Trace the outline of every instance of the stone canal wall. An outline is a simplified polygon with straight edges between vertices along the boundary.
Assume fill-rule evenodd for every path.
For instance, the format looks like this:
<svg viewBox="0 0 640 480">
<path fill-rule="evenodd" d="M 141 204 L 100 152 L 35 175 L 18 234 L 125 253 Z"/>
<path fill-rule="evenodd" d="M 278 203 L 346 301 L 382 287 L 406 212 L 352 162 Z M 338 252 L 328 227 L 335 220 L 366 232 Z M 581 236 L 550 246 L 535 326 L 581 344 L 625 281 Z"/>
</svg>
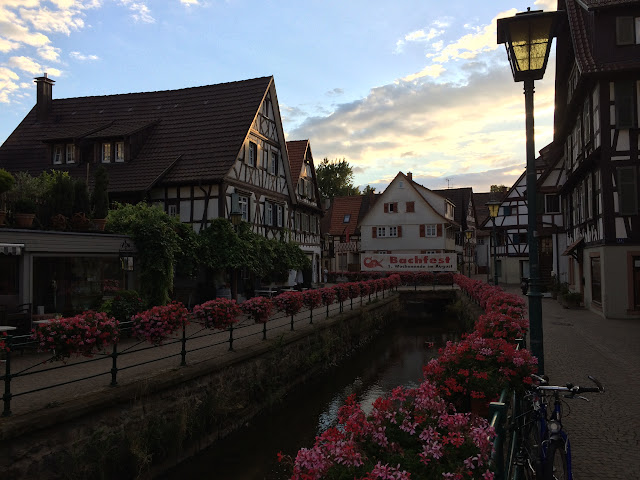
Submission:
<svg viewBox="0 0 640 480">
<path fill-rule="evenodd" d="M 287 391 L 336 364 L 383 330 L 387 322 L 393 320 L 401 308 L 401 295 L 393 295 L 356 310 L 337 315 L 305 332 L 290 332 L 277 338 L 264 341 L 225 357 L 171 370 L 135 383 L 102 390 L 64 403 L 53 410 L 44 410 L 17 417 L 0 418 L 0 471 L 3 479 L 47 478 L 149 478 L 193 455 L 241 426 L 284 396 Z"/>
</svg>

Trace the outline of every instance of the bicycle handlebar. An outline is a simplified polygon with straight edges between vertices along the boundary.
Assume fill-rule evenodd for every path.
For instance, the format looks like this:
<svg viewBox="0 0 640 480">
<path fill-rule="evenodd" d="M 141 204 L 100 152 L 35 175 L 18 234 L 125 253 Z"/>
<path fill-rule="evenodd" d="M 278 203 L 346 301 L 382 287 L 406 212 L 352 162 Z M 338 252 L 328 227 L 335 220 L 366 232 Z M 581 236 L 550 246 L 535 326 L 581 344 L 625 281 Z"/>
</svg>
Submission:
<svg viewBox="0 0 640 480">
<path fill-rule="evenodd" d="M 604 386 L 595 377 L 588 375 L 588 378 L 594 382 L 598 387 L 585 387 L 575 386 L 571 383 L 567 383 L 566 386 L 556 386 L 548 385 L 548 378 L 545 376 L 540 376 L 533 374 L 531 376 L 541 384 L 532 386 L 533 390 L 568 392 L 572 396 L 577 394 L 590 392 L 601 393 L 605 392 Z"/>
</svg>

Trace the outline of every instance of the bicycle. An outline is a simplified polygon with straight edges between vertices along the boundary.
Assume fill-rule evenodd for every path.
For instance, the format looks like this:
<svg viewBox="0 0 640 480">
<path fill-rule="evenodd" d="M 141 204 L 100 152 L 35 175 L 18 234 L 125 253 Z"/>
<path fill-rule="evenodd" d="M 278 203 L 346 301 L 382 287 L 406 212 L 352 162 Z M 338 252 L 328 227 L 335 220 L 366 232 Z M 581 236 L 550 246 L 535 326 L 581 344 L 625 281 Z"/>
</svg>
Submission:
<svg viewBox="0 0 640 480">
<path fill-rule="evenodd" d="M 590 400 L 579 394 L 591 392 L 603 393 L 605 390 L 602 384 L 592 376 L 587 376 L 597 387 L 582 387 L 568 383 L 564 386 L 553 386 L 548 384 L 548 379 L 537 375 L 531 375 L 538 384 L 530 387 L 520 403 L 514 395 L 514 424 L 512 429 L 515 433 L 515 460 L 509 466 L 508 478 L 514 480 L 524 478 L 528 480 L 572 480 L 571 448 L 569 438 L 562 425 L 562 401 L 559 394 L 564 393 L 564 398 Z M 552 394 L 554 403 L 549 405 L 549 398 Z"/>
</svg>

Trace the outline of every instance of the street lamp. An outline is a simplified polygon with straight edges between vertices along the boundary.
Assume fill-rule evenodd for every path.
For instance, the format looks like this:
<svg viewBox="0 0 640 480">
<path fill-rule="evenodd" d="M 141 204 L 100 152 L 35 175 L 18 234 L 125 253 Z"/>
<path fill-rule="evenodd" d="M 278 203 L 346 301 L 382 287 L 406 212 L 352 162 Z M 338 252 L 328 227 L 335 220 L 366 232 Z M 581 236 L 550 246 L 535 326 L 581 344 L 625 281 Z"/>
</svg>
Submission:
<svg viewBox="0 0 640 480">
<path fill-rule="evenodd" d="M 492 231 L 493 257 L 492 268 L 494 279 L 494 285 L 497 286 L 498 284 L 497 260 L 496 257 L 497 253 L 496 222 L 496 217 L 498 216 L 499 208 L 502 202 L 495 200 L 491 200 L 485 204 L 489 210 L 489 215 L 492 221 Z"/>
<path fill-rule="evenodd" d="M 528 11 L 508 18 L 497 19 L 497 44 L 505 43 L 514 81 L 524 81 L 526 141 L 526 173 L 528 224 L 528 239 L 530 278 L 529 309 L 530 333 L 530 345 L 532 354 L 538 358 L 538 373 L 544 373 L 544 363 L 541 295 L 539 281 L 539 267 L 537 241 L 537 227 L 536 186 L 537 177 L 535 165 L 534 118 L 534 81 L 543 78 L 547 63 L 552 40 L 555 35 L 556 12 Z"/>
<path fill-rule="evenodd" d="M 468 275 L 470 279 L 471 275 L 471 258 L 470 245 L 471 245 L 470 241 L 472 237 L 473 233 L 473 230 L 469 229 L 464 231 L 466 239 L 467 239 L 467 248 L 469 248 L 469 254 L 467 257 L 469 258 L 468 265 L 468 270 L 469 274 Z"/>
</svg>

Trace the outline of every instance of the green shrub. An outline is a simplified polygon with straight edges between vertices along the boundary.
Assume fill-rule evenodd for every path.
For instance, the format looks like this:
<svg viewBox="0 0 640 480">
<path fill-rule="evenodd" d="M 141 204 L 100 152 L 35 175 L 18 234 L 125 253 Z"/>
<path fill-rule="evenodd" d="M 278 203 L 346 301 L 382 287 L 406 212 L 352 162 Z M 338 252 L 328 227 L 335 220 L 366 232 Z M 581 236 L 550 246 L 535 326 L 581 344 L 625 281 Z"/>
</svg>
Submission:
<svg viewBox="0 0 640 480">
<path fill-rule="evenodd" d="M 115 296 L 101 305 L 100 310 L 115 318 L 117 320 L 121 322 L 128 321 L 132 315 L 138 313 L 144 309 L 143 301 L 135 290 L 120 290 L 115 292 Z"/>
</svg>

